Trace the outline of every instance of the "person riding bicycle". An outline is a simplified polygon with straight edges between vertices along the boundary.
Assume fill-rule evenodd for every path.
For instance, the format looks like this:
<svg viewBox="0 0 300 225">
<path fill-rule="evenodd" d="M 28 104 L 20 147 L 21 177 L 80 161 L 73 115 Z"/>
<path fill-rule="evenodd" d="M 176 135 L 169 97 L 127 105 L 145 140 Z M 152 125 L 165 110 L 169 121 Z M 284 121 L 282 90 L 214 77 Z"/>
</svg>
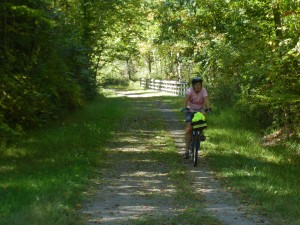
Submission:
<svg viewBox="0 0 300 225">
<path fill-rule="evenodd" d="M 192 80 L 192 87 L 186 90 L 186 96 L 184 100 L 184 108 L 189 109 L 186 113 L 186 126 L 185 147 L 185 159 L 189 159 L 189 145 L 191 141 L 192 133 L 192 126 L 191 124 L 192 120 L 193 112 L 198 112 L 204 109 L 210 109 L 209 106 L 208 94 L 206 89 L 202 86 L 203 81 L 202 78 L 195 76 Z"/>
</svg>

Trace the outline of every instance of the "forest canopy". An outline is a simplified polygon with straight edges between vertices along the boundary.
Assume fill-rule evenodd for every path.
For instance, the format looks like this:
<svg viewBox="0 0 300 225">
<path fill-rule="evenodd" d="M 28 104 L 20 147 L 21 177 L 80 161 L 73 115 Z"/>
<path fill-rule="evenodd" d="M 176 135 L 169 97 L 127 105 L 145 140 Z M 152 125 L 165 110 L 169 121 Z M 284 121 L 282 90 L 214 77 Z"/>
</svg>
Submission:
<svg viewBox="0 0 300 225">
<path fill-rule="evenodd" d="M 79 108 L 95 96 L 99 87 L 108 84 L 127 84 L 130 80 L 135 81 L 141 78 L 157 78 L 189 81 L 195 75 L 202 76 L 216 107 L 231 106 L 256 120 L 264 127 L 281 128 L 294 137 L 300 138 L 300 38 L 300 2 L 296 0 L 248 0 L 244 1 L 226 0 L 66 0 L 3 0 L 0 6 L 0 121 L 0 136 L 5 136 L 15 134 L 26 128 L 46 125 L 49 121 L 59 119 Z"/>
</svg>

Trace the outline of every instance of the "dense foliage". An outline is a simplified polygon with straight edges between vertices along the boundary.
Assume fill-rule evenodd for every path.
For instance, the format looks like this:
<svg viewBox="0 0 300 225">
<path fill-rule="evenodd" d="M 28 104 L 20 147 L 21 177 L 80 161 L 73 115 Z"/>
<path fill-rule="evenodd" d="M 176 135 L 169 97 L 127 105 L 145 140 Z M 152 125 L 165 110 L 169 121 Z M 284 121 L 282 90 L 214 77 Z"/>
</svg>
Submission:
<svg viewBox="0 0 300 225">
<path fill-rule="evenodd" d="M 1 78 L 0 82 L 1 88 L 0 97 L 1 132 L 9 132 L 8 126 L 13 127 L 29 127 L 39 124 L 43 124 L 52 119 L 62 116 L 79 107 L 83 104 L 84 100 L 92 96 L 92 91 L 95 85 L 93 75 L 93 71 L 90 69 L 89 62 L 88 46 L 85 45 L 83 38 L 84 31 L 71 22 L 71 16 L 64 12 L 64 5 L 58 1 L 50 4 L 46 1 L 6 1 L 0 5 L 1 15 L 1 49 Z M 80 17 L 79 9 L 73 13 Z"/>
<path fill-rule="evenodd" d="M 138 1 L 130 1 L 124 2 L 116 0 L 105 0 L 101 1 L 89 0 L 28 0 L 24 1 L 16 0 L 3 0 L 0 6 L 0 72 L 1 76 L 0 83 L 0 136 L 2 137 L 20 133 L 23 129 L 45 124 L 52 120 L 62 117 L 82 106 L 86 101 L 94 97 L 97 90 L 97 80 L 96 75 L 105 64 L 116 59 L 125 59 L 128 64 L 132 62 L 128 55 L 133 54 L 137 55 L 137 49 L 133 47 L 126 47 L 127 42 L 133 43 L 132 36 L 126 35 L 136 33 L 135 27 L 125 26 L 130 20 L 137 20 L 139 15 L 134 9 L 139 9 Z M 113 39 L 121 38 L 123 44 L 113 45 Z M 113 35 L 111 42 L 106 41 Z M 121 51 L 128 53 L 120 55 Z M 132 7 L 126 7 L 128 3 Z"/>
<path fill-rule="evenodd" d="M 1 76 L 0 107 L 0 130 L 1 135 L 27 127 L 44 124 L 53 119 L 59 118 L 78 108 L 95 95 L 97 83 L 102 85 L 111 84 L 128 84 L 129 80 L 136 80 L 140 77 L 185 80 L 189 80 L 196 74 L 203 76 L 214 102 L 225 105 L 235 106 L 245 114 L 253 117 L 265 127 L 283 127 L 295 136 L 299 137 L 300 117 L 300 40 L 300 2 L 292 0 L 249 0 L 245 1 L 223 0 L 128 0 L 124 1 L 116 0 L 25 0 L 3 0 L 0 6 L 0 72 Z"/>
<path fill-rule="evenodd" d="M 295 136 L 300 137 L 300 72 L 300 5 L 299 1 L 251 0 L 244 1 L 222 0 L 192 0 L 188 1 L 174 0 L 165 0 L 154 3 L 154 18 L 158 31 L 152 44 L 156 50 L 151 53 L 157 55 L 153 58 L 160 59 L 156 63 L 162 66 L 163 78 L 168 78 L 188 80 L 196 74 L 203 76 L 214 100 L 220 105 L 235 105 L 247 115 L 256 118 L 263 126 L 284 127 L 283 131 L 288 131 Z"/>
</svg>

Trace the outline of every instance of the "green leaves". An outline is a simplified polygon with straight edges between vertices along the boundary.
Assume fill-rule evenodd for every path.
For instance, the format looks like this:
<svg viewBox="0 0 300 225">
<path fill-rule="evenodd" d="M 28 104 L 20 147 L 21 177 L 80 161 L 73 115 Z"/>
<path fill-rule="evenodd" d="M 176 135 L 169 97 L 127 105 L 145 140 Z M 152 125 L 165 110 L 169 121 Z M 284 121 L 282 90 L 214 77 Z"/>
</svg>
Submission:
<svg viewBox="0 0 300 225">
<path fill-rule="evenodd" d="M 0 51 L 1 73 L 0 85 L 2 89 L 0 93 L 1 105 L 0 110 L 1 122 L 13 129 L 20 126 L 25 127 L 29 127 L 40 126 L 46 124 L 51 120 L 59 118 L 82 106 L 84 101 L 96 88 L 91 66 L 89 62 L 88 51 L 84 50 L 80 51 L 73 51 L 73 49 L 89 49 L 80 42 L 82 34 L 79 30 L 77 25 L 65 21 L 71 21 L 71 15 L 75 21 L 75 14 L 65 14 L 58 8 L 53 8 L 52 4 L 45 1 L 27 1 L 22 4 L 14 3 L 5 3 L 0 6 L 2 26 L 0 31 L 1 35 Z M 56 7 L 64 6 L 61 1 L 56 1 Z"/>
<path fill-rule="evenodd" d="M 299 52 L 299 9 L 300 5 L 294 1 L 263 1 L 259 0 L 241 1 L 227 1 L 215 0 L 205 1 L 201 0 L 189 1 L 165 0 L 154 3 L 156 13 L 154 17 L 158 24 L 159 29 L 156 36 L 155 48 L 165 50 L 160 52 L 160 57 L 169 62 L 170 73 L 178 79 L 189 80 L 192 72 L 196 71 L 204 77 L 214 102 L 218 104 L 233 105 L 241 100 L 245 106 L 251 108 L 253 104 L 263 104 L 275 119 L 281 113 L 283 104 L 289 114 L 288 118 L 293 118 L 294 123 L 299 123 L 295 119 L 300 109 L 299 98 L 299 68 L 300 63 Z M 181 59 L 186 59 L 187 64 L 179 65 L 176 57 L 180 52 Z M 183 68 L 180 74 L 175 71 L 175 65 Z M 287 121 L 277 121 L 277 126 L 281 126 Z M 246 102 L 250 95 L 256 100 Z M 171 77 L 168 73 L 165 78 Z"/>
<path fill-rule="evenodd" d="M 0 7 L 2 25 L 0 31 L 1 74 L 5 74 L 0 81 L 3 92 L 0 97 L 1 101 L 0 111 L 3 115 L 3 121 L 9 120 L 14 125 L 26 120 L 31 124 L 33 120 L 19 119 L 23 112 L 8 119 L 8 114 L 13 115 L 20 107 L 14 106 L 21 103 L 27 105 L 37 98 L 38 104 L 25 112 L 30 112 L 26 118 L 42 118 L 46 121 L 51 117 L 59 117 L 61 112 L 67 113 L 83 104 L 85 100 L 94 97 L 97 79 L 106 82 L 117 76 L 121 80 L 135 79 L 139 74 L 167 79 L 188 80 L 196 73 L 203 76 L 214 100 L 233 104 L 240 99 L 255 95 L 271 97 L 285 92 L 294 100 L 299 94 L 299 29 L 299 3 L 292 1 L 271 1 L 251 0 L 247 1 L 199 0 L 162 0 L 158 1 L 140 0 L 104 0 L 100 1 L 90 0 L 58 0 L 54 1 L 42 0 L 36 1 L 28 0 L 21 4 L 7 0 Z M 31 91 L 35 94 L 23 94 Z"/>
</svg>

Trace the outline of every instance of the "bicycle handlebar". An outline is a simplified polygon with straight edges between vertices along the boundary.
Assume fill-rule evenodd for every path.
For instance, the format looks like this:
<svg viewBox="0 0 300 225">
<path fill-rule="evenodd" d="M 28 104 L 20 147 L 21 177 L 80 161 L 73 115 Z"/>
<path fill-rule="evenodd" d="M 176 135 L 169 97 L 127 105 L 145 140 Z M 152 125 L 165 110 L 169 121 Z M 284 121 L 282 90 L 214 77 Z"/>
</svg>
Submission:
<svg viewBox="0 0 300 225">
<path fill-rule="evenodd" d="M 181 112 L 196 112 L 198 111 L 195 111 L 189 107 L 183 107 L 182 109 L 181 107 Z M 202 109 L 198 112 L 203 112 L 210 113 L 212 112 L 212 109 L 210 108 L 204 108 L 206 109 Z"/>
</svg>

